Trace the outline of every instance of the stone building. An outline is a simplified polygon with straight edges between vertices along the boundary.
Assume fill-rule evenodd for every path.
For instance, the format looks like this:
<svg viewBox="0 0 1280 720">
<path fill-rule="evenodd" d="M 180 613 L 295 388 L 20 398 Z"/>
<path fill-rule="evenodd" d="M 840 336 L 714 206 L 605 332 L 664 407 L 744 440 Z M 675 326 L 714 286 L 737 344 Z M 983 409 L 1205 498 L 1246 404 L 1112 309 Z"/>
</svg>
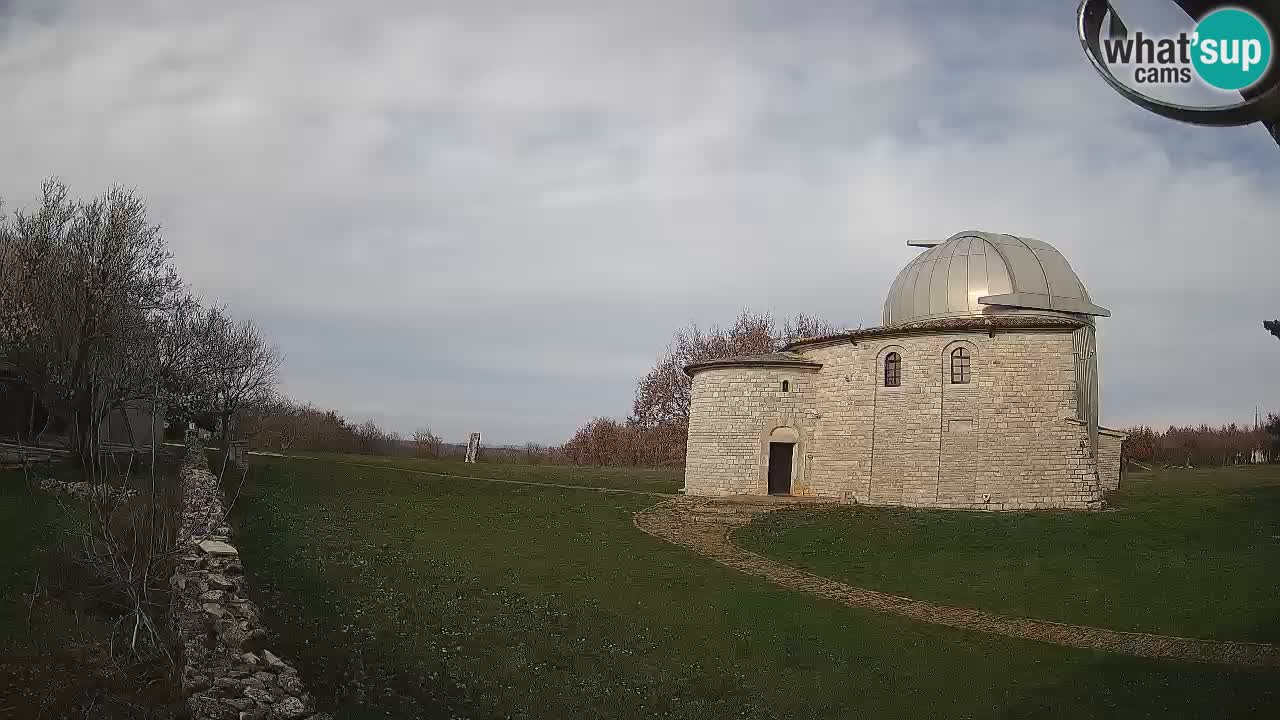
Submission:
<svg viewBox="0 0 1280 720">
<path fill-rule="evenodd" d="M 880 505 L 1001 510 L 1102 507 L 1104 492 L 1119 486 L 1121 433 L 1098 425 L 1098 387 L 1094 318 L 1110 316 L 1108 310 L 1093 304 L 1083 284 L 1057 249 L 1035 239 L 968 230 L 939 243 L 910 243 L 926 249 L 899 273 L 884 304 L 883 326 L 795 341 L 778 353 L 694 363 L 686 368 L 692 384 L 685 492 L 693 496 L 788 494 Z"/>
<path fill-rule="evenodd" d="M 50 413 L 33 391 L 21 378 L 14 365 L 0 358 L 0 442 L 15 440 L 31 442 L 33 437 L 43 431 L 45 441 L 66 436 L 68 431 L 66 418 L 50 417 Z M 99 425 L 98 441 L 103 444 L 141 446 L 149 446 L 154 438 L 161 440 L 164 434 L 164 407 L 156 407 L 154 413 L 151 403 L 143 401 L 131 403 L 109 414 Z"/>
</svg>

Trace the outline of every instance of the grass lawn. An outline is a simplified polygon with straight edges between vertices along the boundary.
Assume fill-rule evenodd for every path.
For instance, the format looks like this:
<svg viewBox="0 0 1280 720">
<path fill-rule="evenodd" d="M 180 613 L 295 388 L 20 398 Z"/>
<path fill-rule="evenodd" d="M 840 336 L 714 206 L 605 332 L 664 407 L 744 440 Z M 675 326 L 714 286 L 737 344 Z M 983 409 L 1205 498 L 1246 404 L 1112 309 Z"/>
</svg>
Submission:
<svg viewBox="0 0 1280 720">
<path fill-rule="evenodd" d="M 774 513 L 737 532 L 736 541 L 743 546 L 821 575 L 861 586 L 934 601 L 1019 616 L 1203 638 L 1280 642 L 1280 466 L 1256 466 L 1127 475 L 1121 491 L 1107 497 L 1112 513 L 972 513 L 859 507 L 816 513 Z"/>
<path fill-rule="evenodd" d="M 615 489 L 662 493 L 676 493 L 683 485 L 683 469 L 624 468 L 478 463 L 468 464 L 460 462 L 417 458 L 330 453 L 307 451 L 295 453 L 300 456 L 358 465 L 388 466 L 425 472 L 537 483 L 579 485 Z"/>
<path fill-rule="evenodd" d="M 1199 717 L 1274 717 L 1280 714 L 1280 675 L 1128 658 L 933 627 L 837 605 L 747 577 L 634 529 L 630 515 L 656 498 L 443 478 L 321 461 L 259 458 L 237 506 L 240 550 L 278 647 L 297 664 L 326 709 L 343 718 L 636 718 Z M 579 482 L 589 471 L 497 466 L 510 477 Z M 625 471 L 606 471 L 615 483 L 627 483 Z"/>
</svg>

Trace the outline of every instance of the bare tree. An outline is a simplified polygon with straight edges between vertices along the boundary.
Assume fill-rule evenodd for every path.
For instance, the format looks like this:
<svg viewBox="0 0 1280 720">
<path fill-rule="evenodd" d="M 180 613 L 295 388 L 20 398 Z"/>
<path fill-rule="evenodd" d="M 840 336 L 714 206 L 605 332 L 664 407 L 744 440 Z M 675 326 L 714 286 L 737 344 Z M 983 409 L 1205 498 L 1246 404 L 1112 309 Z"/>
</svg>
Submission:
<svg viewBox="0 0 1280 720">
<path fill-rule="evenodd" d="M 215 387 L 216 371 L 225 366 L 223 332 L 229 323 L 221 307 L 206 308 L 190 293 L 182 293 L 170 308 L 156 317 L 155 390 L 167 418 L 177 422 L 185 422 L 211 412 L 215 406 Z"/>
<path fill-rule="evenodd" d="M 156 322 L 181 298 L 182 286 L 157 226 L 148 223 L 145 203 L 131 192 L 116 187 L 89 201 L 72 201 L 64 184 L 52 179 L 43 184 L 40 205 L 32 212 L 17 211 L 4 236 L 5 254 L 12 262 L 3 304 L 4 353 L 45 406 L 69 422 L 75 447 L 84 457 L 103 418 L 130 403 L 154 395 L 158 370 L 156 363 L 161 326 Z"/>
<path fill-rule="evenodd" d="M 1280 425 L 1275 414 L 1269 414 L 1267 426 L 1260 422 L 1242 426 L 1235 423 L 1217 427 L 1202 424 L 1198 426 L 1171 426 L 1164 431 L 1158 431 L 1146 426 L 1139 426 L 1125 430 L 1128 436 L 1122 445 L 1123 458 L 1139 463 L 1154 463 L 1158 465 L 1192 467 L 1230 465 L 1255 462 L 1259 451 L 1265 459 L 1270 459 L 1277 441 L 1271 439 L 1267 433 L 1280 435 Z"/>
<path fill-rule="evenodd" d="M 273 395 L 277 375 L 282 359 L 278 349 L 269 344 L 253 321 L 244 321 L 237 324 L 222 319 L 219 329 L 214 332 L 218 339 L 214 344 L 213 359 L 217 365 L 210 374 L 213 384 L 214 402 L 221 425 L 223 447 L 231 440 L 232 423 L 246 406 L 265 401 Z"/>
<path fill-rule="evenodd" d="M 6 358 L 6 349 L 13 340 L 32 331 L 20 312 L 22 308 L 18 300 L 21 289 L 21 268 L 17 255 L 17 245 L 14 240 L 12 226 L 3 212 L 3 202 L 0 200 L 0 359 Z"/>
<path fill-rule="evenodd" d="M 667 424 L 687 424 L 690 401 L 691 383 L 683 368 L 691 363 L 733 357 L 765 354 L 776 351 L 795 339 L 838 333 L 833 325 L 815 317 L 802 314 L 785 320 L 781 329 L 769 313 L 759 314 L 744 310 L 729 329 L 714 326 L 705 331 L 695 324 L 678 329 L 671 343 L 655 365 L 638 383 L 632 414 L 633 421 L 646 428 Z"/>
<path fill-rule="evenodd" d="M 582 427 L 557 452 L 557 459 L 574 464 L 670 466 L 684 463 L 692 383 L 683 370 L 690 363 L 743 356 L 759 355 L 778 351 L 794 340 L 840 333 L 835 326 L 814 316 L 802 314 L 784 320 L 780 327 L 769 313 L 759 314 L 744 309 L 729 329 L 713 326 L 705 331 L 695 323 L 679 329 L 654 366 L 638 382 L 631 416 L 625 423 L 608 418 L 595 418 Z"/>
<path fill-rule="evenodd" d="M 841 333 L 842 329 L 825 320 L 813 315 L 800 313 L 792 317 L 784 319 L 781 335 L 778 339 L 779 348 L 800 339 L 815 338 Z"/>
<path fill-rule="evenodd" d="M 419 457 L 423 457 L 436 458 L 440 457 L 443 446 L 442 439 L 437 435 L 433 433 L 429 427 L 424 427 L 415 431 L 412 436 L 415 452 Z"/>
<path fill-rule="evenodd" d="M 359 450 L 362 441 L 356 434 L 363 428 L 351 424 L 333 410 L 323 410 L 309 404 L 299 404 L 288 398 L 272 394 L 268 399 L 246 405 L 241 408 L 239 420 L 243 434 L 252 441 L 254 448 L 287 450 L 292 448 L 349 452 Z"/>
<path fill-rule="evenodd" d="M 403 439 L 397 432 L 384 430 L 372 420 L 368 420 L 354 428 L 354 433 L 358 452 L 369 454 L 402 454 L 407 448 Z"/>
</svg>

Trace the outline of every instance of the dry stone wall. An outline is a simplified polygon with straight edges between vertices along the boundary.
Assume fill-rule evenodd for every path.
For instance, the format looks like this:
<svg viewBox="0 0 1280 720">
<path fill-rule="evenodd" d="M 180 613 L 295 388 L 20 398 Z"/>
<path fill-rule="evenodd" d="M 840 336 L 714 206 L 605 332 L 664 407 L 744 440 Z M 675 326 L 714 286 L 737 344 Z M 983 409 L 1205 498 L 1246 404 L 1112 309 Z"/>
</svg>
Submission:
<svg viewBox="0 0 1280 720">
<path fill-rule="evenodd" d="M 54 479 L 46 478 L 39 481 L 39 486 L 43 491 L 53 494 L 69 495 L 81 499 L 88 499 L 96 495 L 100 498 L 107 499 L 129 500 L 137 496 L 137 490 L 112 486 L 104 484 L 96 484 L 85 481 L 65 481 Z"/>
<path fill-rule="evenodd" d="M 1058 329 L 981 332 L 917 332 L 860 339 L 798 350 L 806 360 L 822 364 L 819 370 L 736 367 L 703 370 L 694 374 L 685 491 L 693 495 L 763 494 L 769 429 L 786 421 L 799 435 L 792 494 L 822 496 L 858 503 L 997 510 L 1101 507 L 1103 490 L 1094 469 L 1118 475 L 1118 439 L 1104 440 L 1098 465 L 1090 455 L 1085 427 L 1071 420 L 1075 415 L 1075 373 L 1071 327 Z M 961 346 L 971 354 L 971 383 L 953 384 L 950 377 L 950 353 Z M 883 387 L 883 356 L 897 351 L 901 358 L 901 386 Z M 783 397 L 780 380 L 788 379 L 797 392 Z"/>
<path fill-rule="evenodd" d="M 317 711 L 296 670 L 270 651 L 270 636 L 261 622 L 258 608 L 248 598 L 248 584 L 236 549 L 232 544 L 216 477 L 210 472 L 202 449 L 192 447 L 180 472 L 183 502 L 178 542 L 179 560 L 170 584 L 174 592 L 174 619 L 183 655 L 182 687 L 193 720 L 331 720 L 329 715 Z"/>
</svg>

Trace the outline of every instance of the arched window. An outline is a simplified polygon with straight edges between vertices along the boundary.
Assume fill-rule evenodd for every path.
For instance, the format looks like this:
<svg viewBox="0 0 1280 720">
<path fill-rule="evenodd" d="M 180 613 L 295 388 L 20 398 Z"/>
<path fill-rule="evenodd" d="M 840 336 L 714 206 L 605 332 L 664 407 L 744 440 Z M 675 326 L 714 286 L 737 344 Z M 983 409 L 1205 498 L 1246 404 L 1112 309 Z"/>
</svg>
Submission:
<svg viewBox="0 0 1280 720">
<path fill-rule="evenodd" d="M 890 352 L 885 356 L 884 363 L 884 387 L 896 387 L 900 386 L 901 376 L 901 362 L 900 355 L 896 352 Z"/>
<path fill-rule="evenodd" d="M 951 382 L 954 384 L 966 384 L 970 383 L 971 373 L 971 356 L 969 350 L 963 347 L 959 347 L 951 353 Z"/>
<path fill-rule="evenodd" d="M 789 380 L 783 380 L 781 384 L 781 388 L 783 392 L 789 392 Z"/>
</svg>

